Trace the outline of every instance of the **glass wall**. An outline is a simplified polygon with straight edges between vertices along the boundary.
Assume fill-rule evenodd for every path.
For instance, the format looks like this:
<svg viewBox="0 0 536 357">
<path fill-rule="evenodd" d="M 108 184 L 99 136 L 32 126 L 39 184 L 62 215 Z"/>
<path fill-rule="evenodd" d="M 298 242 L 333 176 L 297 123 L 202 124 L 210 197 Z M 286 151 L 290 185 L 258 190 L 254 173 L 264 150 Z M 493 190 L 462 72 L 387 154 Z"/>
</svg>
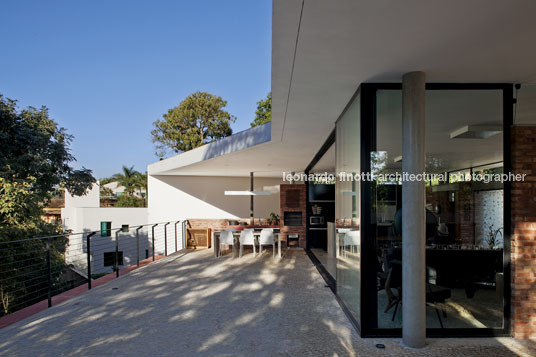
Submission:
<svg viewBox="0 0 536 357">
<path fill-rule="evenodd" d="M 426 91 L 426 172 L 431 175 L 426 183 L 426 298 L 427 327 L 444 329 L 487 328 L 501 329 L 504 325 L 504 295 L 503 254 L 504 224 L 503 220 L 504 186 L 500 180 L 490 180 L 493 175 L 503 173 L 503 93 L 501 89 L 453 90 L 432 89 Z M 402 323 L 401 305 L 403 301 L 401 268 L 402 260 L 402 183 L 399 177 L 379 174 L 396 174 L 402 172 L 402 99 L 401 90 L 376 90 L 376 127 L 370 159 L 371 171 L 378 176 L 372 184 L 372 198 L 369 206 L 374 252 L 379 263 L 377 269 L 367 270 L 377 279 L 377 290 L 372 292 L 375 311 L 369 327 L 383 329 L 401 328 Z"/>
<path fill-rule="evenodd" d="M 355 176 L 361 173 L 360 157 L 361 153 L 360 148 L 361 143 L 360 124 L 360 96 L 356 95 L 336 124 L 336 199 L 334 243 L 335 247 L 334 251 L 337 262 L 337 293 L 356 321 L 360 322 L 361 300 L 361 269 L 360 204 L 360 183 L 355 180 Z"/>
</svg>

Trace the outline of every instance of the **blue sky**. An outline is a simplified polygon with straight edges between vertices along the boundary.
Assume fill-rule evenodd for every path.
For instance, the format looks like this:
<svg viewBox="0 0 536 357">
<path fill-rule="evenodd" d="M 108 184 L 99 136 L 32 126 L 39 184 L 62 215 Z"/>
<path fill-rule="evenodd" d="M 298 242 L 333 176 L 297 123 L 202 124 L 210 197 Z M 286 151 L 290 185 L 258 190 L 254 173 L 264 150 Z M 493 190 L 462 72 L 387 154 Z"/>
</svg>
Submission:
<svg viewBox="0 0 536 357">
<path fill-rule="evenodd" d="M 47 105 L 53 118 L 76 138 L 70 148 L 77 159 L 76 167 L 83 166 L 92 169 L 98 179 L 120 171 L 122 165 L 133 166 L 144 173 L 148 164 L 157 160 L 150 133 L 153 122 L 191 93 L 200 90 L 221 96 L 228 101 L 227 110 L 239 119 L 232 125 L 234 132 L 246 129 L 254 117 L 257 102 L 270 91 L 271 45 L 271 0 L 253 0 L 83 1 L 1 0 L 0 31 L 2 38 L 0 57 L 0 92 L 6 97 L 19 100 L 19 107 Z"/>
</svg>

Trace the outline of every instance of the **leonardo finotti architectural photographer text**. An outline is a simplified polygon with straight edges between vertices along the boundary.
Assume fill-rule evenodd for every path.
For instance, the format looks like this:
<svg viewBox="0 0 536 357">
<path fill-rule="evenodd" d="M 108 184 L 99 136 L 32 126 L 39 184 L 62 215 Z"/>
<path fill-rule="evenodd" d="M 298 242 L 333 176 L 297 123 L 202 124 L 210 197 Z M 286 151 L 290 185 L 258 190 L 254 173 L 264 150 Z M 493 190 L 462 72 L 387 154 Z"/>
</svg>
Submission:
<svg viewBox="0 0 536 357">
<path fill-rule="evenodd" d="M 417 181 L 432 182 L 446 182 L 453 181 L 457 182 L 464 181 L 472 181 L 488 183 L 492 182 L 525 181 L 527 174 L 515 174 L 511 173 L 495 174 L 470 173 L 472 174 L 450 173 L 446 172 L 438 174 L 423 173 L 417 174 L 411 174 L 406 172 L 389 174 L 382 173 L 378 174 L 369 172 L 357 173 L 353 173 L 341 172 L 335 175 L 327 172 L 321 173 L 312 173 L 308 174 L 302 173 L 290 173 L 282 172 L 283 181 L 293 182 L 291 181 L 328 182 L 334 182 L 335 180 L 343 182 L 361 181 L 398 182 L 413 182 Z"/>
</svg>

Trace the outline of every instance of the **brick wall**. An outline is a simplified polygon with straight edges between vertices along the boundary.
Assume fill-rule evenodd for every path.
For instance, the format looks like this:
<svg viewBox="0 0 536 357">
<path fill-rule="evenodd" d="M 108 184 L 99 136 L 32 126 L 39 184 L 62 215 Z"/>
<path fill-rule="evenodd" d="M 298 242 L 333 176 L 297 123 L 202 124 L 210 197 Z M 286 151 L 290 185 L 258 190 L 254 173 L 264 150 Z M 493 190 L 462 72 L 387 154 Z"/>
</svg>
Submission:
<svg viewBox="0 0 536 357">
<path fill-rule="evenodd" d="M 306 226 L 305 222 L 306 218 L 306 184 L 280 184 L 280 223 L 282 236 L 282 240 L 287 241 L 287 234 L 299 234 L 299 247 L 304 248 L 306 247 Z M 284 217 L 284 212 L 302 212 L 302 226 L 285 226 Z"/>
<path fill-rule="evenodd" d="M 470 182 L 460 182 L 459 185 L 460 189 L 455 193 L 455 207 L 457 227 L 458 231 L 456 235 L 460 241 L 457 243 L 466 244 L 475 244 L 474 233 L 473 208 L 473 193 Z"/>
<path fill-rule="evenodd" d="M 226 229 L 228 226 L 228 219 L 188 219 L 189 226 L 187 227 L 196 228 L 201 228 L 205 229 L 210 227 L 212 231 L 217 230 L 217 231 Z"/>
<path fill-rule="evenodd" d="M 511 247 L 512 321 L 512 334 L 517 338 L 536 337 L 536 127 L 513 127 L 512 132 L 512 171 L 516 174 L 527 174 L 525 182 L 512 182 L 512 234 Z"/>
</svg>

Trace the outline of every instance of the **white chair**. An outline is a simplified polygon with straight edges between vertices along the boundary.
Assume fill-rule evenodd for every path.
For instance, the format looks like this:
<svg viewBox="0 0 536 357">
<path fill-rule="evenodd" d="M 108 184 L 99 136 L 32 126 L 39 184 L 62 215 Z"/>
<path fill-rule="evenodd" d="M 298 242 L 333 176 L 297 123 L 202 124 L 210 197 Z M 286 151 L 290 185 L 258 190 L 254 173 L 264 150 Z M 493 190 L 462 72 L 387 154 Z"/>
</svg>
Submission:
<svg viewBox="0 0 536 357">
<path fill-rule="evenodd" d="M 259 253 L 262 254 L 262 245 L 272 245 L 273 247 L 273 257 L 275 258 L 276 251 L 275 247 L 275 243 L 273 229 L 263 229 L 260 234 L 259 241 Z"/>
<path fill-rule="evenodd" d="M 219 255 L 221 258 L 222 254 L 222 245 L 230 245 L 234 248 L 234 241 L 233 230 L 229 229 L 226 230 L 221 232 L 220 231 L 219 240 Z"/>
<path fill-rule="evenodd" d="M 239 257 L 242 257 L 243 251 L 243 246 L 246 245 L 252 245 L 253 247 L 253 251 L 254 257 L 256 256 L 255 237 L 254 239 L 253 229 L 244 229 L 240 234 L 240 239 L 239 237 L 240 242 L 240 246 Z"/>
<path fill-rule="evenodd" d="M 343 255 L 345 245 L 344 244 L 344 239 L 345 233 L 350 232 L 351 230 L 351 228 L 337 228 L 337 236 L 338 252 L 339 256 Z"/>
<path fill-rule="evenodd" d="M 347 255 L 347 251 L 346 247 L 350 245 L 350 250 L 353 254 L 354 245 L 356 247 L 356 251 L 357 253 L 357 248 L 360 244 L 360 231 L 350 231 L 345 233 L 344 238 L 344 252 L 346 257 Z"/>
</svg>

